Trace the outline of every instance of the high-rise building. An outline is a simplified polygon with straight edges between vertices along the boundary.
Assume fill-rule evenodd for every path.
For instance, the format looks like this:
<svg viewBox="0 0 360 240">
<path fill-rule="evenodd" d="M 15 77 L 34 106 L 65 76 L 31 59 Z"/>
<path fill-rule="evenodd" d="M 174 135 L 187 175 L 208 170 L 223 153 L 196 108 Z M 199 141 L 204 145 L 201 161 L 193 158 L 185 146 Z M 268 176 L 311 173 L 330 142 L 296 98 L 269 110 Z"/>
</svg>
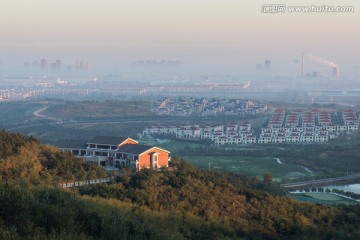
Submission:
<svg viewBox="0 0 360 240">
<path fill-rule="evenodd" d="M 47 70 L 47 60 L 45 59 L 41 59 L 40 62 L 41 70 Z"/>
<path fill-rule="evenodd" d="M 56 61 L 57 62 L 51 63 L 51 69 L 54 70 L 60 70 L 61 68 L 61 62 L 58 58 Z"/>
<path fill-rule="evenodd" d="M 265 60 L 264 64 L 265 62 L 265 68 L 266 70 L 270 70 L 271 68 L 271 61 L 269 60 Z"/>
<path fill-rule="evenodd" d="M 89 70 L 89 62 L 85 61 L 79 61 L 81 62 L 77 62 L 76 65 L 76 70 Z"/>
<path fill-rule="evenodd" d="M 56 68 L 57 70 L 61 70 L 61 61 L 62 60 L 58 59 L 56 61 Z"/>
</svg>

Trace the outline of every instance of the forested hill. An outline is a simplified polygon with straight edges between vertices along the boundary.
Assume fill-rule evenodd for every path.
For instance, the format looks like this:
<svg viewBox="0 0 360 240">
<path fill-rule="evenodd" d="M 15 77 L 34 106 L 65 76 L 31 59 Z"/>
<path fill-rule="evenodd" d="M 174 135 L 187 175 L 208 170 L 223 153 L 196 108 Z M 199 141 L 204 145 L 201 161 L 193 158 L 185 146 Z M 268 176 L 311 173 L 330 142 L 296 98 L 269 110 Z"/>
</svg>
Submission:
<svg viewBox="0 0 360 240">
<path fill-rule="evenodd" d="M 97 167 L 92 167 L 52 147 L 42 145 L 35 139 L 17 135 L 1 132 L 0 185 L 0 239 L 360 239 L 360 208 L 356 206 L 323 206 L 299 202 L 288 198 L 281 194 L 272 194 L 278 188 L 270 182 L 268 176 L 264 181 L 238 174 L 205 171 L 196 169 L 185 161 L 176 157 L 172 160 L 172 170 L 154 171 L 147 170 L 129 175 L 123 175 L 112 184 L 95 185 L 67 190 L 60 189 L 54 182 L 67 178 L 81 178 L 101 172 Z"/>
<path fill-rule="evenodd" d="M 40 144 L 39 141 L 32 137 L 28 137 L 18 134 L 11 134 L 1 130 L 0 135 L 0 181 L 8 182 L 20 180 L 35 185 L 58 185 L 64 181 L 94 179 L 92 178 L 102 177 L 106 175 L 105 171 L 101 168 L 90 164 L 85 164 L 71 155 L 63 152 L 53 146 Z"/>
</svg>

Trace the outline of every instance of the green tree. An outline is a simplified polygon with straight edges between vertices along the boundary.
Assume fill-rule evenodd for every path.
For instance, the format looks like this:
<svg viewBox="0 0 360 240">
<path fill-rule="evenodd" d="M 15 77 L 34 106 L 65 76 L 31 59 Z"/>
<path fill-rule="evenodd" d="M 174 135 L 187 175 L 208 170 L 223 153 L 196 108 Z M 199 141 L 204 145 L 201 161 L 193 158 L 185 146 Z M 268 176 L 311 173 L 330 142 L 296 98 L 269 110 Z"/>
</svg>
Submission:
<svg viewBox="0 0 360 240">
<path fill-rule="evenodd" d="M 263 182 L 264 186 L 269 186 L 272 182 L 272 174 L 270 172 L 266 172 L 263 176 Z"/>
</svg>

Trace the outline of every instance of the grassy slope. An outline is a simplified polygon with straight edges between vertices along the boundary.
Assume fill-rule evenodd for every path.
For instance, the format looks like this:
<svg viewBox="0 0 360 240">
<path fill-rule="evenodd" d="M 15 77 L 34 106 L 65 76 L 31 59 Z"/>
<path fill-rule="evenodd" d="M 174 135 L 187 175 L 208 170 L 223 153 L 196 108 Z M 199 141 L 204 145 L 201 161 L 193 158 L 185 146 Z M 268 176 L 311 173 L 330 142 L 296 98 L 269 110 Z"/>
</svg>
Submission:
<svg viewBox="0 0 360 240">
<path fill-rule="evenodd" d="M 311 176 L 316 175 L 307 171 L 303 168 L 301 166 L 289 164 L 279 164 L 274 158 L 270 157 L 261 157 L 227 156 L 186 156 L 185 158 L 190 161 L 193 165 L 197 166 L 197 165 L 201 168 L 208 168 L 208 163 L 212 163 L 211 168 L 215 170 L 223 170 L 235 172 L 242 172 L 248 174 L 252 176 L 262 176 L 266 172 L 270 172 L 273 176 L 273 180 L 277 181 L 290 180 L 295 178 L 302 179 L 303 176 Z"/>
</svg>

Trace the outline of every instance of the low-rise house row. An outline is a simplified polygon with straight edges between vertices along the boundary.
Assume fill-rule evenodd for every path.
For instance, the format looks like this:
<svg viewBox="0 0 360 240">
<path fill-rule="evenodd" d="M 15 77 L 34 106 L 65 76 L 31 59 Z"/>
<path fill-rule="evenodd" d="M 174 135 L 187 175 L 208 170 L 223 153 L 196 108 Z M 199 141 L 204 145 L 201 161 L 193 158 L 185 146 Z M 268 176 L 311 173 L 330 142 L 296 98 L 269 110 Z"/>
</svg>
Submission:
<svg viewBox="0 0 360 240">
<path fill-rule="evenodd" d="M 168 97 L 164 97 L 158 100 L 151 105 L 150 110 L 155 112 L 159 115 L 177 116 L 181 117 L 193 115 L 203 116 L 230 115 L 236 115 L 241 116 L 259 114 L 263 114 L 267 111 L 268 107 L 266 102 L 260 101 L 251 100 L 243 99 L 219 99 L 215 98 L 211 99 L 190 97 L 191 98 L 182 97 L 175 99 L 171 99 Z"/>
<path fill-rule="evenodd" d="M 247 144 L 254 144 L 258 140 L 251 129 L 251 123 L 244 122 L 239 124 L 231 123 L 225 126 L 216 124 L 212 125 L 198 126 L 200 125 L 183 125 L 175 127 L 173 126 L 154 126 L 147 128 L 143 131 L 143 135 L 150 135 L 155 134 L 168 135 L 173 136 L 179 139 L 200 140 L 210 139 L 215 145 L 224 145 L 228 144 L 232 145 Z"/>
<path fill-rule="evenodd" d="M 337 135 L 345 133 L 351 133 L 359 130 L 359 121 L 356 112 L 353 110 L 346 110 L 342 112 L 326 112 L 313 109 L 308 111 L 298 110 L 286 114 L 284 109 L 275 109 L 273 114 L 268 123 L 267 126 L 262 128 L 259 138 L 258 143 L 262 144 L 273 143 L 325 143 L 331 138 L 336 138 Z"/>
<path fill-rule="evenodd" d="M 287 110 L 279 108 L 274 110 L 273 114 L 270 118 L 268 124 L 262 128 L 259 135 L 255 136 L 250 123 L 230 123 L 226 125 L 207 125 L 203 126 L 195 125 L 169 126 L 154 126 L 147 128 L 143 131 L 143 135 L 159 134 L 170 135 L 180 139 L 198 140 L 201 139 L 210 139 L 216 145 L 228 145 L 249 144 L 260 143 L 258 144 L 279 143 L 325 143 L 338 136 L 344 134 L 350 134 L 359 131 L 359 121 L 357 112 L 353 110 L 346 110 L 342 112 L 338 112 L 320 111 L 316 109 L 304 110 L 295 110 L 289 113 Z"/>
<path fill-rule="evenodd" d="M 57 145 L 62 151 L 70 152 L 79 158 L 83 158 L 85 161 L 103 166 L 109 166 L 119 168 L 125 167 L 132 168 L 139 170 L 146 168 L 157 169 L 164 167 L 168 167 L 169 157 L 169 151 L 162 149 L 158 147 L 140 144 L 136 141 L 130 138 L 103 136 L 97 136 L 88 141 L 60 141 Z"/>
</svg>

